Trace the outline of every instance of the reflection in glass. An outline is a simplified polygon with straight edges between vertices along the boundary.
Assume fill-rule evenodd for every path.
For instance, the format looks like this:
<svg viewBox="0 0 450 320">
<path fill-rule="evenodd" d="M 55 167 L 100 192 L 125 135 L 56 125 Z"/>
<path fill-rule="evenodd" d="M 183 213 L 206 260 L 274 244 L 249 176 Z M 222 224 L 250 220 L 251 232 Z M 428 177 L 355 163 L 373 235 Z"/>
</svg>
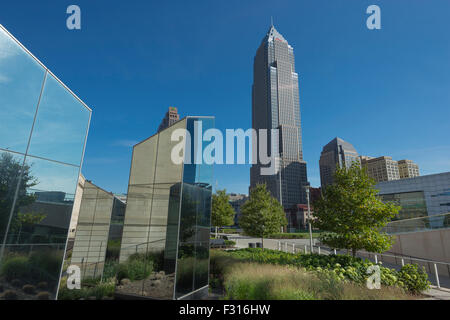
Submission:
<svg viewBox="0 0 450 320">
<path fill-rule="evenodd" d="M 84 146 L 86 132 L 90 115 L 90 111 L 58 81 L 54 76 L 49 73 L 46 80 L 39 107 L 28 153 L 31 155 L 50 159 L 72 164 L 79 165 L 81 160 Z"/>
<path fill-rule="evenodd" d="M 0 240 L 0 285 L 9 296 L 0 295 L 0 299 L 55 299 L 62 265 L 75 192 L 90 115 L 90 110 L 85 107 L 32 56 L 0 26 Z M 44 83 L 47 91 L 42 101 L 40 99 Z M 32 157 L 30 147 L 34 153 L 40 157 Z M 60 164 L 56 161 L 69 163 L 73 165 Z M 41 101 L 42 112 L 38 112 Z M 49 159 L 44 161 L 41 156 Z"/>
<path fill-rule="evenodd" d="M 167 299 L 180 298 L 208 285 L 209 251 L 209 242 L 212 169 L 212 165 L 200 165 L 174 164 L 171 160 L 172 147 L 179 143 L 171 141 L 171 135 L 177 129 L 187 129 L 193 138 L 194 121 L 202 122 L 205 130 L 214 126 L 213 118 L 185 118 L 134 147 L 120 257 L 120 265 L 118 269 L 116 295 L 121 296 L 137 296 L 155 299 Z M 204 146 L 198 150 L 203 151 Z"/>
<path fill-rule="evenodd" d="M 18 152 L 25 153 L 38 102 L 41 89 L 44 80 L 45 70 L 36 60 L 27 53 L 0 27 L 0 148 Z"/>
<path fill-rule="evenodd" d="M 48 298 L 55 298 L 57 285 L 66 243 L 68 227 L 70 220 L 73 202 L 73 187 L 77 181 L 79 167 L 68 166 L 27 156 L 23 170 L 21 184 L 8 233 L 6 237 L 4 253 L 2 261 L 1 272 L 6 282 L 4 286 L 10 287 L 28 285 L 35 287 L 39 287 L 48 294 Z M 21 296 L 22 292 L 17 290 L 20 299 L 26 299 L 34 298 L 26 295 Z M 12 166 L 17 167 L 17 162 Z"/>
</svg>

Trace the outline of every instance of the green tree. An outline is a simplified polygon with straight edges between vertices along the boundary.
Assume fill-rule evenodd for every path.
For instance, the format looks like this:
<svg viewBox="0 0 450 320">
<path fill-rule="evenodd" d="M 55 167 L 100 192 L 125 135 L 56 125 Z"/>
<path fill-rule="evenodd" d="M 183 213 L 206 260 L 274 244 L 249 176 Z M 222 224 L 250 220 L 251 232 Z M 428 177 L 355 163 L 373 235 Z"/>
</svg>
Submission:
<svg viewBox="0 0 450 320">
<path fill-rule="evenodd" d="M 0 235 L 2 236 L 5 234 L 12 207 L 13 201 L 17 186 L 19 177 L 22 170 L 22 178 L 19 186 L 15 209 L 13 213 L 16 217 L 19 208 L 30 204 L 35 201 L 35 197 L 27 194 L 27 189 L 36 185 L 37 181 L 31 174 L 30 166 L 25 164 L 22 169 L 22 163 L 14 159 L 12 155 L 8 153 L 2 153 L 0 156 Z M 18 219 L 13 219 L 11 224 L 14 224 Z"/>
<path fill-rule="evenodd" d="M 229 226 L 233 225 L 234 221 L 235 212 L 233 208 L 229 202 L 229 197 L 226 193 L 225 188 L 224 190 L 217 190 L 216 194 L 212 195 L 212 205 L 211 220 L 211 224 L 216 227 L 216 238 L 217 236 L 217 231 L 218 227 Z"/>
<path fill-rule="evenodd" d="M 364 249 L 370 252 L 383 252 L 389 249 L 393 243 L 393 237 L 381 232 L 382 228 L 398 214 L 400 207 L 391 202 L 383 203 L 378 196 L 378 190 L 374 189 L 375 181 L 366 174 L 365 170 L 360 167 L 359 163 L 355 162 L 350 168 L 338 168 L 334 175 L 334 183 L 323 190 L 323 197 L 314 202 L 314 218 L 313 225 L 319 229 L 326 232 L 320 236 L 322 242 L 334 248 L 340 248 L 351 249 L 354 257 L 357 250 Z"/>
<path fill-rule="evenodd" d="M 241 212 L 242 214 L 240 218 L 239 223 L 247 235 L 261 238 L 263 250 L 264 248 L 264 243 L 262 239 L 280 231 L 280 228 L 287 225 L 287 220 L 283 208 L 280 204 L 267 190 L 265 184 L 260 184 L 251 190 L 249 200 L 244 203 L 241 208 Z"/>
</svg>

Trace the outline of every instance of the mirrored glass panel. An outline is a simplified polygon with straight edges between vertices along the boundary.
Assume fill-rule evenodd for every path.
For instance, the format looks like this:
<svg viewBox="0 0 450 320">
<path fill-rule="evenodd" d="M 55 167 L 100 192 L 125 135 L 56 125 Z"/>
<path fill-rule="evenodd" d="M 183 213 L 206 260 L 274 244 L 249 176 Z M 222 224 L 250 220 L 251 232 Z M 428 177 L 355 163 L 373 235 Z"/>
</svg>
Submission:
<svg viewBox="0 0 450 320">
<path fill-rule="evenodd" d="M 0 149 L 5 149 L 25 153 L 33 122 L 45 73 L 45 69 L 0 27 Z"/>
<path fill-rule="evenodd" d="M 14 199 L 23 163 L 24 156 L 8 152 L 0 151 L 0 241 L 0 245 L 3 245 L 5 234 L 9 219 L 11 215 Z M 17 202 L 26 204 L 33 201 L 32 197 L 28 196 L 26 192 L 27 187 L 33 183 L 33 179 L 29 172 L 29 167 L 25 167 L 23 176 L 18 193 Z M 17 209 L 12 212 L 16 213 Z"/>
<path fill-rule="evenodd" d="M 49 73 L 47 77 L 38 111 L 28 154 L 79 166 L 81 161 L 90 114 L 90 111 L 55 78 Z"/>
<path fill-rule="evenodd" d="M 27 157 L 23 168 L 22 181 L 18 198 L 7 237 L 1 269 L 8 286 L 15 291 L 19 299 L 37 299 L 38 294 L 45 295 L 49 299 L 55 299 L 64 253 L 72 210 L 76 182 L 78 178 L 79 168 L 75 166 L 70 166 L 31 157 Z M 25 285 L 34 288 L 26 291 L 22 290 Z"/>
<path fill-rule="evenodd" d="M 208 286 L 209 268 L 209 243 L 212 187 L 213 173 L 213 166 L 208 164 L 191 161 L 193 163 L 184 163 L 183 188 L 181 204 L 179 242 L 176 278 L 176 299 L 193 297 L 191 292 Z M 204 142 L 198 130 L 201 126 L 203 132 L 214 127 L 214 118 L 206 117 L 189 117 L 187 120 L 187 129 L 191 136 L 192 141 L 191 146 L 191 151 L 192 159 L 197 159 L 195 152 L 195 138 L 201 146 L 197 152 L 203 153 L 204 149 L 211 142 Z"/>
</svg>

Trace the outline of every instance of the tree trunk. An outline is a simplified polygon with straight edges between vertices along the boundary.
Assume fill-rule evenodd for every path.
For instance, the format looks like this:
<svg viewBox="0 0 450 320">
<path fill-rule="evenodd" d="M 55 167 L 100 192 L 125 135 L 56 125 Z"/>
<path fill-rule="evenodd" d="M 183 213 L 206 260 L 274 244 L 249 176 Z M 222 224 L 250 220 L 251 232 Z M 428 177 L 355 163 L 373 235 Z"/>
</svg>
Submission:
<svg viewBox="0 0 450 320">
<path fill-rule="evenodd" d="M 264 252 L 264 238 L 262 237 L 261 239 L 262 249 Z"/>
<path fill-rule="evenodd" d="M 215 230 L 215 237 L 217 240 L 218 236 L 218 228 L 216 225 Z"/>
<path fill-rule="evenodd" d="M 355 257 L 356 257 L 356 249 L 353 248 L 352 251 L 352 256 Z"/>
</svg>

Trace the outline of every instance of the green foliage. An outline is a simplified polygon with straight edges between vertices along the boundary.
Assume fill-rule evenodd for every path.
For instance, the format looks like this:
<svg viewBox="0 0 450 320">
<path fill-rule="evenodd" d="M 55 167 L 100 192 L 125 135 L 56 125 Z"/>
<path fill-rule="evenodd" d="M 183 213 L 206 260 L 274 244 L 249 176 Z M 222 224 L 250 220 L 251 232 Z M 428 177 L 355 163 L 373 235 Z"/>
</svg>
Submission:
<svg viewBox="0 0 450 320">
<path fill-rule="evenodd" d="M 235 246 L 236 244 L 236 242 L 231 240 L 224 240 L 226 246 Z"/>
<path fill-rule="evenodd" d="M 211 225 L 218 227 L 226 226 L 230 226 L 234 224 L 234 220 L 235 212 L 233 208 L 229 202 L 229 197 L 226 193 L 226 189 L 222 190 L 217 190 L 216 194 L 212 195 L 211 221 Z"/>
<path fill-rule="evenodd" d="M 350 281 L 364 285 L 368 277 L 367 271 L 368 267 L 375 264 L 367 260 L 346 255 L 329 255 L 307 254 L 294 254 L 272 250 L 263 250 L 256 248 L 247 248 L 223 253 L 227 258 L 230 264 L 237 261 L 246 262 L 255 262 L 263 264 L 270 264 L 291 266 L 304 268 L 308 271 L 317 272 L 323 275 L 335 278 L 341 281 Z M 406 265 L 400 271 L 380 266 L 381 276 L 381 284 L 385 286 L 394 286 L 402 288 L 412 293 L 418 293 L 427 289 L 429 285 L 428 276 L 425 272 L 419 271 L 415 265 Z M 211 274 L 218 273 L 225 271 L 216 265 L 217 253 L 211 254 Z M 224 258 L 219 256 L 219 260 Z"/>
<path fill-rule="evenodd" d="M 5 277 L 8 281 L 12 281 L 14 279 L 20 279 L 34 283 L 42 282 L 43 281 L 55 283 L 59 274 L 62 262 L 61 259 L 62 259 L 61 255 L 50 250 L 34 251 L 30 257 L 19 255 L 13 255 L 5 257 L 5 260 L 0 271 L 0 275 Z"/>
<path fill-rule="evenodd" d="M 406 264 L 402 268 L 398 274 L 398 280 L 402 286 L 406 288 L 410 291 L 416 293 L 426 290 L 430 287 L 431 283 L 428 280 L 428 276 L 424 268 L 420 270 L 417 265 Z"/>
<path fill-rule="evenodd" d="M 125 263 L 122 263 L 118 265 L 117 280 L 119 281 L 126 278 L 132 281 L 145 279 L 150 275 L 153 270 L 154 264 L 153 257 L 151 256 L 139 253 L 137 253 L 130 256 Z"/>
<path fill-rule="evenodd" d="M 16 278 L 21 278 L 25 276 L 29 273 L 29 261 L 27 257 L 23 256 L 14 256 L 7 259 L 2 265 L 0 273 L 3 276 L 9 281 L 10 281 Z"/>
<path fill-rule="evenodd" d="M 333 248 L 342 248 L 351 249 L 354 255 L 356 251 L 362 249 L 372 252 L 383 252 L 389 249 L 393 243 L 393 238 L 380 230 L 397 215 L 400 208 L 392 203 L 383 203 L 377 195 L 379 190 L 374 189 L 375 181 L 367 176 L 365 170 L 360 168 L 359 164 L 355 162 L 350 168 L 337 168 L 334 177 L 334 184 L 327 186 L 323 191 L 323 197 L 314 202 L 314 218 L 313 225 L 317 228 L 326 232 L 321 235 L 321 241 Z"/>
<path fill-rule="evenodd" d="M 94 297 L 99 300 L 105 297 L 111 297 L 114 295 L 115 287 L 115 283 L 114 279 L 109 279 L 106 281 L 97 283 L 97 285 L 93 286 L 88 286 L 82 284 L 81 289 L 71 289 L 73 290 L 68 289 L 66 285 L 62 283 L 58 295 L 58 300 L 72 300 L 87 299 L 90 297 Z"/>
<path fill-rule="evenodd" d="M 16 160 L 10 153 L 1 153 L 0 156 L 0 234 L 4 234 L 6 232 L 6 228 L 9 218 L 13 200 L 20 173 L 22 173 L 22 177 L 18 192 L 18 196 L 16 204 L 16 210 L 13 214 L 17 214 L 18 208 L 31 204 L 35 201 L 35 197 L 27 194 L 26 190 L 36 185 L 37 181 L 31 174 L 31 167 L 25 164 L 22 168 L 22 162 Z M 17 219 L 12 220 L 11 228 L 17 227 Z"/>
<path fill-rule="evenodd" d="M 240 218 L 239 223 L 247 235 L 262 238 L 262 244 L 263 242 L 263 238 L 275 233 L 279 232 L 281 227 L 287 225 L 287 220 L 283 208 L 275 198 L 271 196 L 270 192 L 266 188 L 266 184 L 260 184 L 251 190 L 249 200 L 244 203 L 241 208 L 241 212 L 242 214 Z"/>
<path fill-rule="evenodd" d="M 217 288 L 224 287 L 225 299 L 276 300 L 336 300 L 359 299 L 367 300 L 378 299 L 409 299 L 413 297 L 397 287 L 383 287 L 379 290 L 369 290 L 366 286 L 350 281 L 344 281 L 332 271 L 326 270 L 312 272 L 299 267 L 243 262 L 235 258 L 226 257 L 228 253 L 214 253 L 211 260 L 215 266 L 213 272 L 222 271 L 222 275 L 213 277 L 212 281 Z"/>
</svg>

